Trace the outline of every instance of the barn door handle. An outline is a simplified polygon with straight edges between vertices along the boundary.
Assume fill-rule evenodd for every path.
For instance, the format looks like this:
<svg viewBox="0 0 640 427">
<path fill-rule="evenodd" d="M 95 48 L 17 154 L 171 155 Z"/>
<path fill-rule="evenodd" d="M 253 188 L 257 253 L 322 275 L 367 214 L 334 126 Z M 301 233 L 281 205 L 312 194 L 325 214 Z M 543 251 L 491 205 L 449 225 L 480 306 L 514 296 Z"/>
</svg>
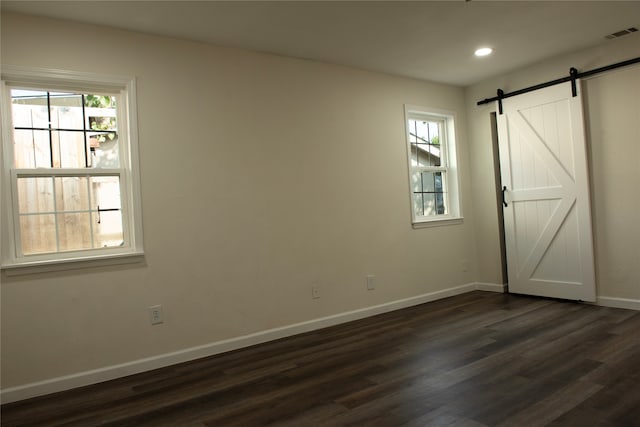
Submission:
<svg viewBox="0 0 640 427">
<path fill-rule="evenodd" d="M 505 192 L 507 189 L 507 187 L 505 186 L 503 186 L 502 191 L 502 203 L 504 207 L 508 207 L 508 205 L 505 198 Z"/>
</svg>

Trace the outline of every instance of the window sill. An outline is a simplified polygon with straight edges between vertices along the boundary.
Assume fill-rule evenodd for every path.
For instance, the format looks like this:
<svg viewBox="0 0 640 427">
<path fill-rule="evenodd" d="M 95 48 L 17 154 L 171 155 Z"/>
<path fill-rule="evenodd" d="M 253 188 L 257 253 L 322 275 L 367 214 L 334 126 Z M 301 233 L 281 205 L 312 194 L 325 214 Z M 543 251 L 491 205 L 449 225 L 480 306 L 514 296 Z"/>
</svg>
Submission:
<svg viewBox="0 0 640 427">
<path fill-rule="evenodd" d="M 449 217 L 445 218 L 436 218 L 412 223 L 412 228 L 415 229 L 428 228 L 432 227 L 443 226 L 456 225 L 463 224 L 465 218 L 461 217 Z"/>
<path fill-rule="evenodd" d="M 128 264 L 144 264 L 144 252 L 131 252 L 121 254 L 101 255 L 89 257 L 40 261 L 29 261 L 3 265 L 1 267 L 3 274 L 10 277 L 15 276 L 44 273 L 74 270 L 101 267 Z"/>
</svg>

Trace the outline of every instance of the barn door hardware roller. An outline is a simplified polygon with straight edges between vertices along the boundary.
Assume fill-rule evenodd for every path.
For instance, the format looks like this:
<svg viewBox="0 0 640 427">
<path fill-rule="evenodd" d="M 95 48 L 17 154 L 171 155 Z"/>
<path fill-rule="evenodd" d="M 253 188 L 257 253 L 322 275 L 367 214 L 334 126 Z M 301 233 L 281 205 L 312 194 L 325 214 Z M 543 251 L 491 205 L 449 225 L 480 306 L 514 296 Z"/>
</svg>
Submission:
<svg viewBox="0 0 640 427">
<path fill-rule="evenodd" d="M 572 93 L 572 97 L 576 97 L 577 95 L 577 85 L 576 80 L 577 82 L 578 71 L 576 68 L 572 67 L 570 69 L 571 87 Z"/>
</svg>

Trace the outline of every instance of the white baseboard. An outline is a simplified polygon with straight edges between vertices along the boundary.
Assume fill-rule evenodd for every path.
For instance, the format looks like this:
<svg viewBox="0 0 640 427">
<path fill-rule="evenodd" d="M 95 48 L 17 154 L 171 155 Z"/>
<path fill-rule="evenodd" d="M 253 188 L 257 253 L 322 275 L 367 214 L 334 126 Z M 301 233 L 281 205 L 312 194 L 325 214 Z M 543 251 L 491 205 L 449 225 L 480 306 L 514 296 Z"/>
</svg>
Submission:
<svg viewBox="0 0 640 427">
<path fill-rule="evenodd" d="M 617 308 L 636 310 L 640 311 L 640 300 L 614 297 L 601 296 L 597 296 L 596 302 L 591 304 L 608 307 Z M 506 293 L 508 289 L 508 284 L 500 284 L 476 282 L 475 287 L 476 290 L 495 292 Z"/>
<path fill-rule="evenodd" d="M 484 283 L 470 283 L 463 285 L 399 300 L 281 327 L 203 345 L 111 366 L 9 388 L 0 391 L 0 399 L 3 403 L 7 403 L 84 386 L 118 378 L 234 350 L 282 338 L 376 315 L 457 295 L 476 290 L 504 292 L 504 285 Z"/>
<path fill-rule="evenodd" d="M 604 306 L 608 307 L 628 309 L 635 310 L 640 310 L 640 300 L 634 299 L 619 298 L 615 297 L 598 296 L 597 298 L 596 305 Z"/>
<path fill-rule="evenodd" d="M 477 290 L 493 292 L 505 293 L 507 290 L 507 284 L 500 284 L 490 283 L 476 282 L 475 285 L 475 289 Z"/>
</svg>

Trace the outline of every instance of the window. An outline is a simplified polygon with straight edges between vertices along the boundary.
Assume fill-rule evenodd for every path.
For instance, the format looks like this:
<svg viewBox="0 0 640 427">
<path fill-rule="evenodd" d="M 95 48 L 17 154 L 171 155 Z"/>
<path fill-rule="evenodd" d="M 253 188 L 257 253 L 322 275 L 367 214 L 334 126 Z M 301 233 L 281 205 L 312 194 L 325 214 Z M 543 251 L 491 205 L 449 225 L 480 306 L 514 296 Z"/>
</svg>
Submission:
<svg viewBox="0 0 640 427">
<path fill-rule="evenodd" d="M 3 136 L 3 199 L 5 207 L 2 226 L 3 267 L 56 263 L 118 256 L 142 254 L 142 238 L 135 124 L 134 81 L 128 78 L 96 76 L 83 73 L 11 68 L 2 70 Z"/>
<path fill-rule="evenodd" d="M 408 154 L 412 220 L 413 224 L 443 223 L 441 221 L 457 221 L 461 219 L 458 195 L 457 170 L 456 164 L 454 115 L 447 113 L 428 112 L 418 108 L 405 106 L 407 148 Z"/>
</svg>

